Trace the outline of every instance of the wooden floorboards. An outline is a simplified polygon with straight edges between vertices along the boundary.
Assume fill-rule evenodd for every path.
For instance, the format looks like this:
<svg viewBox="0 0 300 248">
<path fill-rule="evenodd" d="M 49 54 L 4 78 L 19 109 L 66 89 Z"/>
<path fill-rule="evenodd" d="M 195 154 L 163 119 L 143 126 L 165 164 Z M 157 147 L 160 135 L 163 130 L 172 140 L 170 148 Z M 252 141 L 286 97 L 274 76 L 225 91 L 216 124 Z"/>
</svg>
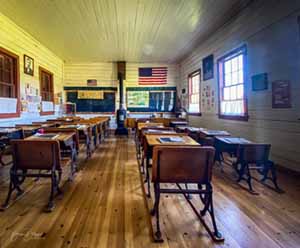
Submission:
<svg viewBox="0 0 300 248">
<path fill-rule="evenodd" d="M 119 138 L 111 136 L 98 149 L 89 161 L 84 162 L 84 153 L 80 157 L 80 170 L 72 183 L 67 181 L 67 169 L 64 175 L 63 187 L 64 195 L 60 199 L 56 199 L 56 209 L 51 213 L 44 213 L 43 208 L 47 201 L 49 192 L 49 182 L 46 178 L 35 182 L 29 179 L 26 183 L 26 194 L 6 211 L 0 213 L 0 247 L 104 247 L 244 247 L 300 247 L 300 180 L 291 176 L 279 175 L 279 183 L 287 193 L 279 194 L 257 183 L 253 185 L 260 195 L 252 195 L 234 182 L 234 172 L 227 166 L 223 174 L 217 166 L 214 171 L 214 200 L 217 222 L 220 230 L 225 237 L 225 242 L 221 244 L 214 244 L 210 239 L 204 229 L 196 218 L 183 197 L 174 195 L 164 196 L 161 202 L 162 229 L 167 238 L 163 244 L 152 243 L 150 219 L 145 202 L 138 165 L 136 159 L 134 143 L 133 139 Z M 8 168 L 0 168 L 0 202 L 4 200 L 8 185 Z M 193 202 L 201 204 L 195 196 Z"/>
</svg>

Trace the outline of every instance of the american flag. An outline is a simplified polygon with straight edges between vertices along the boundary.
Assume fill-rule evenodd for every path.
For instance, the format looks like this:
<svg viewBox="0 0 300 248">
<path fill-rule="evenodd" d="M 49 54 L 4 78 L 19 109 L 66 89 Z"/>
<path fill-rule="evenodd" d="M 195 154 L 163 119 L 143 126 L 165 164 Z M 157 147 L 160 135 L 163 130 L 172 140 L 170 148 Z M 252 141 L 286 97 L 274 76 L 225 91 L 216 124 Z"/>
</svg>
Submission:
<svg viewBox="0 0 300 248">
<path fill-rule="evenodd" d="M 157 85 L 166 84 L 167 82 L 167 71 L 168 71 L 167 67 L 150 67 L 146 68 L 139 68 L 139 84 L 142 85 Z"/>
</svg>

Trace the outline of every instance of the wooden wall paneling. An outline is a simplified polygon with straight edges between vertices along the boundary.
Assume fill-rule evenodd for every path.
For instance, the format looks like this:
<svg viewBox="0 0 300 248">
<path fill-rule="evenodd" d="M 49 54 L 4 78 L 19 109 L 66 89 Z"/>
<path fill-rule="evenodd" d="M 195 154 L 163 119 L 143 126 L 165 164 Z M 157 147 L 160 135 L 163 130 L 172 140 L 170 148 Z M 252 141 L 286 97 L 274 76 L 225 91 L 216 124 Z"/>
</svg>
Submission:
<svg viewBox="0 0 300 248">
<path fill-rule="evenodd" d="M 248 54 L 248 67 L 247 84 L 251 85 L 251 76 L 260 73 L 268 72 L 269 80 L 269 90 L 254 93 L 249 86 L 247 93 L 248 97 L 249 121 L 244 123 L 233 121 L 220 120 L 217 116 L 217 111 L 204 112 L 200 118 L 190 116 L 191 125 L 220 129 L 225 129 L 236 135 L 246 137 L 255 141 L 272 143 L 272 158 L 277 163 L 295 170 L 300 171 L 300 159 L 299 154 L 300 138 L 299 140 L 300 128 L 299 123 L 300 103 L 297 99 L 300 94 L 300 87 L 299 85 L 300 77 L 297 72 L 300 65 L 299 52 L 299 38 L 297 35 L 297 17 L 300 12 L 300 3 L 290 2 L 280 2 L 273 0 L 268 2 L 262 1 L 257 1 L 229 23 L 196 48 L 180 62 L 179 67 L 180 75 L 178 87 L 178 91 L 187 87 L 187 78 L 188 74 L 198 68 L 202 59 L 208 55 L 213 53 L 215 58 L 215 72 L 217 59 L 227 52 L 243 44 L 247 44 Z M 272 109 L 271 89 L 271 81 L 280 79 L 291 80 L 292 96 L 292 109 Z M 217 91 L 217 76 L 215 78 L 206 82 Z"/>
</svg>

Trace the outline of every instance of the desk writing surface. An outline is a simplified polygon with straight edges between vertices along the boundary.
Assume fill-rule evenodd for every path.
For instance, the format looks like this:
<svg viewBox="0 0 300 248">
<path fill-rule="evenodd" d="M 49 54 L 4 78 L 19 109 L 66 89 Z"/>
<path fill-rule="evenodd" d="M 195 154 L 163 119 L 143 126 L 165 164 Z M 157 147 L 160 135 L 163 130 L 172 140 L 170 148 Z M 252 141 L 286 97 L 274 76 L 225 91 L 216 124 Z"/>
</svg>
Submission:
<svg viewBox="0 0 300 248">
<path fill-rule="evenodd" d="M 56 126 L 54 124 L 50 123 L 43 123 L 39 125 L 43 128 L 46 128 Z"/>
<path fill-rule="evenodd" d="M 146 135 L 146 139 L 149 146 L 164 145 L 174 145 L 176 146 L 185 145 L 200 146 L 200 144 L 195 141 L 195 140 L 188 136 L 184 135 L 177 135 L 179 134 L 173 135 L 163 135 L 157 134 L 159 135 Z M 167 143 L 169 142 L 163 143 L 162 144 L 159 140 L 159 138 L 168 138 L 170 137 L 181 137 L 183 141 L 184 142 L 173 142 Z"/>
<path fill-rule="evenodd" d="M 179 130 L 184 130 L 190 127 L 188 126 L 179 126 L 175 128 Z"/>
<path fill-rule="evenodd" d="M 62 125 L 57 128 L 65 129 L 72 128 L 76 128 L 77 130 L 81 130 L 83 131 L 87 129 L 88 127 L 87 125 L 83 124 L 77 124 L 73 125 L 72 124 L 68 125 Z"/>
<path fill-rule="evenodd" d="M 186 121 L 171 121 L 170 123 L 174 125 L 186 125 L 189 123 Z"/>
<path fill-rule="evenodd" d="M 206 130 L 203 128 L 191 127 L 187 127 L 186 129 L 191 132 L 198 132 L 202 130 Z"/>
<path fill-rule="evenodd" d="M 236 145 L 249 144 L 253 144 L 253 142 L 243 138 L 237 137 L 216 137 L 217 140 L 218 138 L 218 140 L 227 144 Z"/>
<path fill-rule="evenodd" d="M 226 132 L 228 131 L 218 130 L 213 130 L 203 129 L 198 131 L 200 132 L 198 133 L 201 133 L 207 136 L 230 136 L 230 133 Z"/>
<path fill-rule="evenodd" d="M 72 139 L 75 134 L 74 132 L 67 132 L 61 133 L 57 132 L 59 133 L 54 132 L 55 136 L 53 139 L 54 140 L 60 141 L 61 142 L 65 142 L 71 139 Z M 24 139 L 29 140 L 41 140 L 46 139 L 44 140 L 49 140 L 49 138 L 43 138 L 41 134 L 41 136 L 37 135 L 33 135 Z M 51 133 L 46 133 L 49 134 Z"/>
</svg>

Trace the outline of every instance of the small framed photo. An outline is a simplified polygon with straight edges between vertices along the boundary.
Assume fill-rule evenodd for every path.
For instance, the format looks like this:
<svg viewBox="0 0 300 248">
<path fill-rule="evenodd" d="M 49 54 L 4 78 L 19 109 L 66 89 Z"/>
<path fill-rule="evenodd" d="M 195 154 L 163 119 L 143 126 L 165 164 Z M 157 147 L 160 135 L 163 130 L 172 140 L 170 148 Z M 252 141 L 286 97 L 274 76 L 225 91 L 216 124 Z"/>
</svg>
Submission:
<svg viewBox="0 0 300 248">
<path fill-rule="evenodd" d="M 208 56 L 202 60 L 203 72 L 203 78 L 204 82 L 206 80 L 212 79 L 214 76 L 214 58 L 213 54 L 212 54 Z"/>
<path fill-rule="evenodd" d="M 267 90 L 268 88 L 268 74 L 266 73 L 260 73 L 262 74 L 257 74 L 251 77 L 252 81 L 252 90 L 255 91 L 260 91 Z"/>
<path fill-rule="evenodd" d="M 26 55 L 24 55 L 24 73 L 29 75 L 34 76 L 34 62 L 33 58 L 30 57 Z"/>
</svg>

